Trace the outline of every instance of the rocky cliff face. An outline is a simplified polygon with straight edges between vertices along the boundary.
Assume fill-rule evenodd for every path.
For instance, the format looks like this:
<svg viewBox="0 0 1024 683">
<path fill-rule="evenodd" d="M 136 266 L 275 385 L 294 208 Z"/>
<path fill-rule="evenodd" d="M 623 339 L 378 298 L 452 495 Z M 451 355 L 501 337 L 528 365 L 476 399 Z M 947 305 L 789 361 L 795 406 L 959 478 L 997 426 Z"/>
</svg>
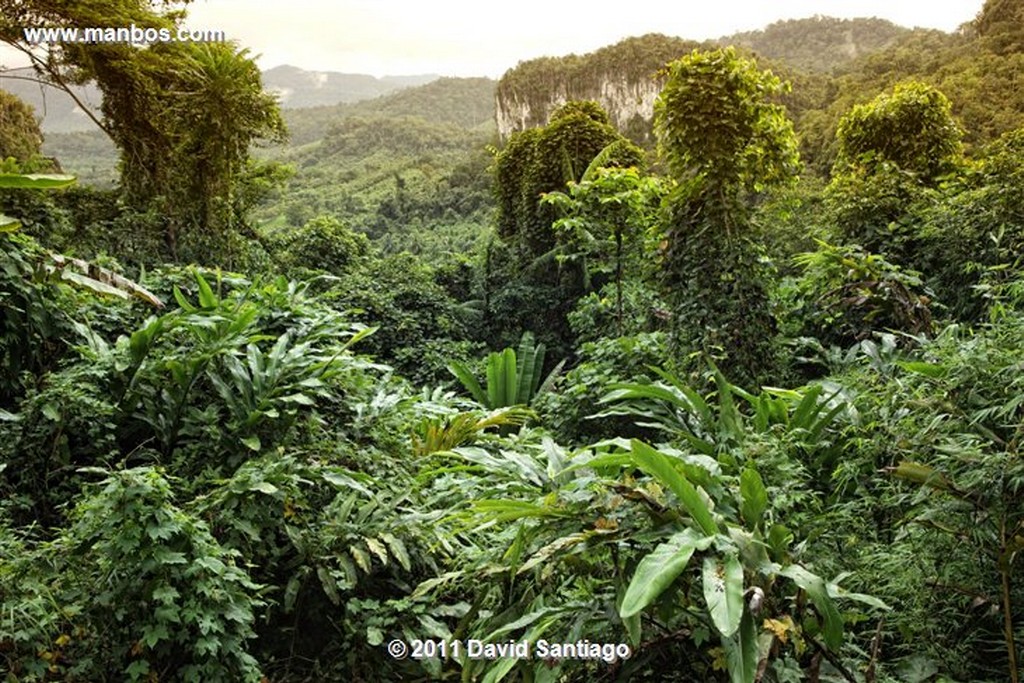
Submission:
<svg viewBox="0 0 1024 683">
<path fill-rule="evenodd" d="M 499 134 L 503 140 L 514 132 L 545 124 L 553 111 L 570 100 L 595 100 L 607 111 L 614 126 L 636 142 L 646 142 L 650 136 L 650 132 L 655 100 L 663 84 L 652 75 L 642 80 L 632 80 L 610 72 L 593 87 L 582 87 L 572 82 L 556 84 L 554 89 L 544 98 L 535 98 L 520 92 L 499 89 L 496 98 L 496 121 Z"/>
<path fill-rule="evenodd" d="M 880 19 L 840 19 L 818 16 L 812 18 L 777 22 L 762 30 L 736 34 L 702 43 L 654 34 L 629 39 L 586 55 L 536 59 L 521 63 L 502 77 L 496 91 L 496 124 L 503 141 L 514 132 L 546 124 L 549 116 L 557 107 L 572 99 L 595 100 L 607 111 L 614 126 L 640 145 L 650 143 L 654 102 L 664 81 L 656 74 L 669 62 L 689 54 L 692 50 L 734 45 L 786 68 L 811 73 L 825 74 L 855 58 L 883 49 L 911 31 Z"/>
<path fill-rule="evenodd" d="M 560 58 L 543 58 L 521 63 L 502 77 L 496 90 L 496 121 L 499 134 L 503 140 L 514 132 L 546 124 L 550 113 L 569 100 L 595 100 L 607 111 L 613 124 L 628 137 L 641 144 L 650 141 L 654 102 L 664 81 L 656 73 L 668 62 L 689 53 L 698 43 L 654 34 L 629 39 L 584 56 L 571 55 Z"/>
</svg>

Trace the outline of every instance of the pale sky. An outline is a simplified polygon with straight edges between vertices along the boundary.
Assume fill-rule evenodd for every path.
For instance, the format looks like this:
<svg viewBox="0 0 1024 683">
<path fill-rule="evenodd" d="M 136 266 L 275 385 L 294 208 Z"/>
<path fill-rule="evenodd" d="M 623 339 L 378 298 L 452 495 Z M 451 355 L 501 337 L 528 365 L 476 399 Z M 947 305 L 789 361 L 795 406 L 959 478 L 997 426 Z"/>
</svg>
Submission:
<svg viewBox="0 0 1024 683">
<path fill-rule="evenodd" d="M 499 76 L 520 61 L 537 57 L 586 53 L 628 37 L 654 32 L 699 40 L 760 28 L 778 19 L 803 18 L 818 14 L 845 18 L 877 16 L 907 27 L 919 26 L 951 31 L 975 17 L 985 0 L 726 0 L 662 0 L 601 2 L 574 0 L 503 0 L 487 2 L 463 0 L 195 0 L 189 7 L 189 25 L 199 28 L 220 28 L 262 56 L 259 65 L 265 69 L 285 63 L 308 69 L 384 75 L 435 73 L 445 76 Z"/>
<path fill-rule="evenodd" d="M 759 29 L 778 19 L 810 17 L 816 14 L 846 18 L 878 16 L 908 27 L 919 26 L 951 31 L 977 14 L 985 0 L 751 0 L 674 0 L 600 2 L 576 0 L 507 0 L 496 2 L 441 0 L 194 0 L 188 7 L 187 26 L 198 29 L 220 29 L 258 56 L 261 69 L 288 64 L 311 70 L 328 70 L 379 76 L 435 73 L 445 76 L 487 76 L 496 78 L 520 61 L 537 57 L 586 53 L 628 37 L 654 32 L 696 40 L 715 38 L 743 30 Z M 0 62 L 7 66 L 18 65 L 8 52 L 0 52 Z"/>
</svg>

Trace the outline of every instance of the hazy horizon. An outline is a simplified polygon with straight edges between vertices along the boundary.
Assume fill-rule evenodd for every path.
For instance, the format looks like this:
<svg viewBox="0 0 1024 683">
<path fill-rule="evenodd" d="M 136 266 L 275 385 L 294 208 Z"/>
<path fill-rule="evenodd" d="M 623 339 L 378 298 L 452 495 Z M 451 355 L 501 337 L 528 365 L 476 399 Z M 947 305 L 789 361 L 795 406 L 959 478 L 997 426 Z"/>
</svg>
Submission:
<svg viewBox="0 0 1024 683">
<path fill-rule="evenodd" d="M 538 57 L 588 53 L 632 36 L 655 33 L 696 40 L 715 39 L 738 32 L 762 29 L 775 21 L 810 18 L 817 15 L 844 18 L 880 17 L 906 27 L 933 28 L 950 32 L 975 17 L 984 0 L 948 0 L 942 3 L 902 2 L 875 0 L 782 0 L 771 4 L 745 0 L 711 6 L 691 7 L 665 2 L 646 2 L 643 11 L 619 13 L 579 10 L 583 3 L 545 3 L 538 0 L 520 0 L 512 11 L 500 15 L 501 5 L 478 5 L 442 0 L 429 5 L 388 0 L 347 0 L 339 3 L 328 0 L 306 0 L 286 5 L 266 0 L 198 0 L 188 5 L 187 27 L 206 30 L 223 30 L 229 39 L 252 51 L 262 71 L 285 65 L 312 71 L 330 71 L 379 77 L 430 74 L 448 76 L 497 78 L 520 62 Z M 12 49 L 0 51 L 0 63 L 7 67 L 24 65 Z"/>
</svg>

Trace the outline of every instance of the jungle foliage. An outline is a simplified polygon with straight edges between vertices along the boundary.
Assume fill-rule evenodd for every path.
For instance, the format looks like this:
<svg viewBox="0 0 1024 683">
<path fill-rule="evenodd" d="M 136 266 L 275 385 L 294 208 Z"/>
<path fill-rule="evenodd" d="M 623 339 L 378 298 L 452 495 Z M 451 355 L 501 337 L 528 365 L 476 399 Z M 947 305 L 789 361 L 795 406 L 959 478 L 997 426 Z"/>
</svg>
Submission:
<svg viewBox="0 0 1024 683">
<path fill-rule="evenodd" d="M 357 107 L 331 122 L 310 118 L 308 143 L 291 151 L 292 170 L 253 162 L 239 146 L 219 157 L 232 198 L 232 250 L 218 251 L 187 229 L 168 250 L 166 213 L 155 203 L 134 204 L 126 187 L 99 192 L 33 166 L 39 146 L 2 163 L 0 189 L 0 673 L 10 681 L 279 681 L 336 680 L 840 682 L 1020 682 L 1024 613 L 1024 475 L 1020 454 L 1024 430 L 1024 129 L 979 132 L 957 95 L 928 78 L 887 83 L 835 113 L 830 154 L 800 161 L 809 139 L 786 105 L 800 88 L 739 50 L 688 48 L 667 62 L 656 107 L 657 150 L 637 148 L 595 101 L 575 100 L 500 145 L 472 111 L 377 117 Z M 940 38 L 985 51 L 984 60 L 1016 60 L 1018 4 L 989 0 L 969 34 Z M 533 658 L 469 658 L 468 641 L 531 643 Z M 540 643 L 620 644 L 591 657 L 539 656 Z M 192 75 L 252 71 L 229 50 Z M 188 216 L 219 196 L 172 185 Z M 392 642 L 430 641 L 422 657 L 395 657 Z M 884 37 L 896 55 L 925 38 L 915 33 Z M 176 79 L 158 55 L 135 75 Z M 434 86 L 452 97 L 490 84 L 450 82 Z M 400 111 L 400 92 L 377 103 Z M 238 129 L 213 138 L 242 144 Z M 223 120 L 252 133 L 252 120 Z"/>
</svg>

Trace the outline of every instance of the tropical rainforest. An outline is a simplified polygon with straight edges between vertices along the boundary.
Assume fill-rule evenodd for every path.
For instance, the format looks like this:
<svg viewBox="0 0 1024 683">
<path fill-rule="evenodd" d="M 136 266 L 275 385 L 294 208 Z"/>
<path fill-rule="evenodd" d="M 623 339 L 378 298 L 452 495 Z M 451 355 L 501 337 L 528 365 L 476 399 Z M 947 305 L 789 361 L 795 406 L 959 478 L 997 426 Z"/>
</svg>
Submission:
<svg viewBox="0 0 1024 683">
<path fill-rule="evenodd" d="M 73 94 L 85 82 L 102 94 L 92 133 L 43 135 L 32 107 L 0 90 L 0 667 L 5 681 L 659 681 L 909 683 L 1021 680 L 1024 628 L 1024 372 L 1024 1 L 990 0 L 956 34 L 904 29 L 880 20 L 795 19 L 705 44 L 651 34 L 585 55 L 543 58 L 512 67 L 501 80 L 443 78 L 365 100 L 283 110 L 245 48 L 231 43 L 59 44 L 43 55 L 23 43 L 23 26 L 176 26 L 183 10 L 141 0 L 89 3 L 0 0 L 0 38 L 33 61 L 32 77 Z M 620 84 L 631 96 L 600 100 Z"/>
</svg>

